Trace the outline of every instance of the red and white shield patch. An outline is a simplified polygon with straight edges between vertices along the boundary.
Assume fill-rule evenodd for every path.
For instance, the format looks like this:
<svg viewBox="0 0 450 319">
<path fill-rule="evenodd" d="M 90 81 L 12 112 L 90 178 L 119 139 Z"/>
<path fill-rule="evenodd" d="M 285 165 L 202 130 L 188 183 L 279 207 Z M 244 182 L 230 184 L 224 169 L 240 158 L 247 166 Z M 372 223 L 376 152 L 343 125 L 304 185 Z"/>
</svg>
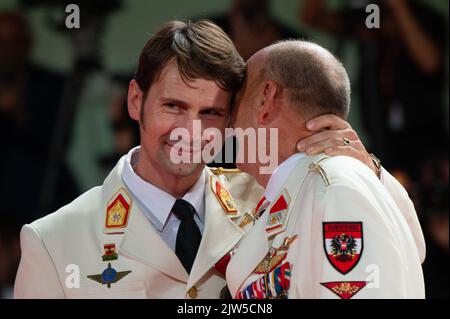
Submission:
<svg viewBox="0 0 450 319">
<path fill-rule="evenodd" d="M 266 224 L 266 232 L 269 236 L 273 236 L 283 232 L 286 228 L 287 223 L 288 219 L 290 197 L 286 189 L 283 189 L 279 197 L 275 200 L 273 205 L 270 208 L 269 213 L 267 217 Z"/>
<path fill-rule="evenodd" d="M 345 275 L 351 271 L 358 263 L 360 261 L 363 250 L 363 229 L 362 222 L 323 222 L 323 235 L 325 252 L 329 261 L 336 270 Z"/>
</svg>

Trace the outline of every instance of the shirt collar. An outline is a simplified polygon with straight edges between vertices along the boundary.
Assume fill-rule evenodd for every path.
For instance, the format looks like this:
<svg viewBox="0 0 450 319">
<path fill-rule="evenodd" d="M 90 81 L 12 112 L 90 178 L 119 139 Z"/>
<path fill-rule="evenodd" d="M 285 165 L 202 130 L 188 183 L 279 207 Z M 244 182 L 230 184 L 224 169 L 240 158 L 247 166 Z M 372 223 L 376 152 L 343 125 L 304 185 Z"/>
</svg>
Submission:
<svg viewBox="0 0 450 319">
<path fill-rule="evenodd" d="M 143 212 L 150 220 L 159 231 L 162 231 L 168 220 L 171 215 L 171 210 L 176 200 L 172 195 L 166 192 L 146 181 L 136 174 L 133 167 L 139 160 L 140 145 L 130 150 L 126 156 L 122 174 L 123 181 L 129 190 L 143 207 Z M 205 213 L 204 204 L 204 193 L 206 177 L 205 170 L 203 170 L 202 174 L 196 182 L 191 188 L 182 198 L 189 202 L 196 210 L 198 216 L 203 224 L 204 222 Z"/>
<path fill-rule="evenodd" d="M 270 178 L 266 187 L 264 195 L 267 201 L 272 202 L 283 186 L 289 176 L 298 164 L 301 159 L 307 155 L 304 153 L 296 153 L 284 161 L 275 169 Z"/>
</svg>

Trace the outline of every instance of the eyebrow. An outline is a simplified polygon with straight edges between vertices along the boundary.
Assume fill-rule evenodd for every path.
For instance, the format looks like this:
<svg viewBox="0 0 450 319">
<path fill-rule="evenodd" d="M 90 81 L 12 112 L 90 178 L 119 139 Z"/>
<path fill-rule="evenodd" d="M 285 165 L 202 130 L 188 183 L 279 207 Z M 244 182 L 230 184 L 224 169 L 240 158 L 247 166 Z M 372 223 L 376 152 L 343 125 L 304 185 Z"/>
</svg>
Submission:
<svg viewBox="0 0 450 319">
<path fill-rule="evenodd" d="M 159 100 L 160 102 L 165 103 L 170 103 L 179 105 L 183 107 L 187 107 L 190 105 L 186 102 L 181 100 L 179 100 L 175 98 L 165 97 L 161 97 Z"/>
<path fill-rule="evenodd" d="M 189 103 L 185 102 L 186 101 L 179 100 L 175 98 L 165 97 L 161 97 L 159 100 L 160 102 L 165 103 L 172 103 L 178 105 L 182 107 L 187 108 L 189 107 Z M 223 112 L 227 112 L 227 107 L 213 106 L 206 106 L 201 108 L 200 112 L 204 112 L 213 110 Z"/>
<path fill-rule="evenodd" d="M 201 109 L 200 112 L 201 113 L 207 112 L 209 111 L 213 111 L 226 113 L 228 112 L 226 108 L 221 107 L 217 106 L 208 106 L 206 107 Z"/>
</svg>

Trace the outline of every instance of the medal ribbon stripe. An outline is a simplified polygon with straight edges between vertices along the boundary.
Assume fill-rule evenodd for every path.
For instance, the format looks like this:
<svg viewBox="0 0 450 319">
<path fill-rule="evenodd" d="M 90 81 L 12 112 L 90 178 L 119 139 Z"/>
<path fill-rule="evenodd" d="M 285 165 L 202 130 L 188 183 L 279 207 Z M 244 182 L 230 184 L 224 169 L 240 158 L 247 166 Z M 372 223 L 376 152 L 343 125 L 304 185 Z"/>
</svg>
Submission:
<svg viewBox="0 0 450 319">
<path fill-rule="evenodd" d="M 290 263 L 286 262 L 269 273 L 264 275 L 251 283 L 245 288 L 237 294 L 236 299 L 268 299 L 273 298 L 284 297 L 284 294 L 288 291 L 290 283 Z"/>
</svg>

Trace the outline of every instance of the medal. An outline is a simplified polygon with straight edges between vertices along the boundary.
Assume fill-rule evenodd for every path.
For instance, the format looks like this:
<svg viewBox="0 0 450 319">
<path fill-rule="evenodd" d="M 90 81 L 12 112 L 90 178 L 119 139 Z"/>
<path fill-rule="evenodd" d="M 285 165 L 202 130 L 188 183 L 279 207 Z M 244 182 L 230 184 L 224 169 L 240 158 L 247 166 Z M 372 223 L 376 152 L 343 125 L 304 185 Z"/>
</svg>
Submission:
<svg viewBox="0 0 450 319">
<path fill-rule="evenodd" d="M 269 251 L 264 258 L 258 265 L 255 269 L 253 273 L 260 274 L 266 274 L 270 272 L 278 266 L 286 258 L 289 247 L 293 241 L 297 238 L 297 234 L 289 238 L 285 238 L 283 243 L 280 247 L 276 248 L 270 248 Z"/>
<path fill-rule="evenodd" d="M 111 263 L 108 263 L 108 267 L 100 274 L 92 275 L 88 275 L 87 277 L 92 280 L 102 284 L 103 285 L 107 285 L 108 288 L 111 288 L 111 284 L 115 283 L 120 280 L 131 272 L 132 271 L 122 271 L 118 272 L 113 268 L 111 267 Z"/>
</svg>

